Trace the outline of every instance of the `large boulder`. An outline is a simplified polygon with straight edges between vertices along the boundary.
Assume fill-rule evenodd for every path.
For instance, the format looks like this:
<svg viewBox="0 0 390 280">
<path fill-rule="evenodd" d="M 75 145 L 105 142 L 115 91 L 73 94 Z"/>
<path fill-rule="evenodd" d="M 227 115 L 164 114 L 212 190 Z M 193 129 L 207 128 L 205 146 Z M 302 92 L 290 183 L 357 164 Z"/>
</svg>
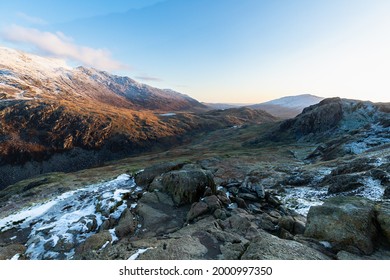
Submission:
<svg viewBox="0 0 390 280">
<path fill-rule="evenodd" d="M 19 255 L 23 254 L 26 250 L 26 248 L 24 245 L 20 244 L 11 244 L 4 246 L 0 246 L 0 260 L 5 260 L 13 258 L 15 255 L 19 254 Z"/>
<path fill-rule="evenodd" d="M 390 243 L 390 202 L 385 202 L 377 206 L 377 219 L 378 223 L 383 235 L 384 235 L 388 242 Z"/>
<path fill-rule="evenodd" d="M 350 175 L 337 175 L 339 176 L 334 176 L 329 178 L 326 182 L 329 186 L 328 190 L 328 194 L 333 194 L 351 191 L 355 190 L 363 186 L 363 184 L 360 180 L 358 176 Z"/>
<path fill-rule="evenodd" d="M 353 253 L 358 253 L 371 254 L 374 250 L 374 242 L 377 235 L 377 230 L 375 224 L 375 207 L 373 203 L 365 198 L 355 197 L 334 197 L 325 201 L 323 205 L 311 207 L 308 214 L 306 228 L 304 235 L 308 237 L 331 242 L 335 249 L 349 251 Z"/>
<path fill-rule="evenodd" d="M 211 188 L 213 193 L 217 192 L 216 191 L 215 183 L 212 175 L 210 171 L 199 169 L 183 169 L 179 170 L 171 171 L 162 175 L 161 182 L 164 191 L 165 191 L 171 195 L 174 202 L 178 207 L 185 204 L 190 204 L 199 200 L 203 195 L 207 187 Z"/>
<path fill-rule="evenodd" d="M 116 236 L 120 239 L 126 236 L 134 233 L 137 227 L 137 222 L 135 218 L 131 212 L 127 207 L 122 213 L 117 226 L 115 228 L 115 232 Z"/>
<path fill-rule="evenodd" d="M 148 192 L 143 195 L 138 204 L 135 210 L 140 219 L 140 225 L 142 229 L 141 235 L 148 237 L 151 237 L 172 232 L 182 227 L 184 223 L 186 215 L 188 211 L 188 207 L 181 207 L 179 208 L 175 206 L 170 196 L 162 192 L 157 191 L 153 192 Z"/>
<path fill-rule="evenodd" d="M 247 249 L 243 255 L 242 255 L 241 259 L 246 260 L 319 260 L 330 259 L 327 256 L 307 246 L 292 240 L 287 240 L 281 239 L 270 234 L 264 231 L 261 231 L 261 234 L 253 239 L 250 243 Z"/>
<path fill-rule="evenodd" d="M 202 259 L 207 254 L 208 250 L 200 241 L 197 237 L 187 236 L 183 236 L 179 238 L 157 241 L 155 245 L 138 257 L 138 259 L 145 260 L 179 260 Z"/>
<path fill-rule="evenodd" d="M 169 162 L 163 162 L 165 163 L 160 163 L 146 168 L 142 171 L 136 174 L 135 177 L 135 181 L 138 186 L 147 187 L 149 186 L 151 182 L 155 179 L 155 177 L 159 176 L 164 173 L 168 172 L 172 170 L 180 169 L 183 165 L 183 163 Z"/>
<path fill-rule="evenodd" d="M 88 238 L 76 248 L 75 253 L 75 259 L 91 259 L 96 253 L 96 251 L 102 250 L 106 245 L 112 241 L 112 237 L 109 231 L 103 231 L 92 235 Z"/>
</svg>

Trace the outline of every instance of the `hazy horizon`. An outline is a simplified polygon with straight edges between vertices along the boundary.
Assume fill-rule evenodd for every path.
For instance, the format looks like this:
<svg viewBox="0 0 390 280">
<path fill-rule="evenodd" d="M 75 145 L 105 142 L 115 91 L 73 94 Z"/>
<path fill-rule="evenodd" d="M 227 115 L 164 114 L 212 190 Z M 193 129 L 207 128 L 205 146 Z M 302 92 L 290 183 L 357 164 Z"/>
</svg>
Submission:
<svg viewBox="0 0 390 280">
<path fill-rule="evenodd" d="M 130 77 L 140 82 L 161 88 L 169 88 L 189 95 L 202 102 L 251 104 L 264 102 L 286 96 L 310 94 L 322 97 L 339 97 L 389 103 L 390 86 L 387 75 L 390 62 L 390 17 L 390 2 L 384 0 L 368 1 L 361 0 L 321 1 L 298 0 L 294 1 L 175 0 L 91 1 L 69 1 L 65 2 L 16 0 L 0 3 L 0 45 L 46 56 L 62 58 L 71 66 L 84 65 Z"/>
</svg>

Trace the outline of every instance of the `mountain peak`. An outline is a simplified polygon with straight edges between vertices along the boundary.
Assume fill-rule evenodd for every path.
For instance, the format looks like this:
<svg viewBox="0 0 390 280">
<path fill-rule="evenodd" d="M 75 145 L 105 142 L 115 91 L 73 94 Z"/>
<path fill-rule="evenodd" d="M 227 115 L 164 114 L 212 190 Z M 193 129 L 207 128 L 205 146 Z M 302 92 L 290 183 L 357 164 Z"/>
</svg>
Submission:
<svg viewBox="0 0 390 280">
<path fill-rule="evenodd" d="M 309 106 L 316 104 L 324 99 L 323 97 L 319 97 L 311 94 L 300 94 L 302 95 L 288 96 L 282 97 L 277 99 L 268 101 L 263 103 L 252 105 L 250 106 L 251 108 L 260 109 L 265 111 L 275 116 L 285 119 L 292 118 L 296 116 L 301 113 L 303 109 Z"/>
</svg>

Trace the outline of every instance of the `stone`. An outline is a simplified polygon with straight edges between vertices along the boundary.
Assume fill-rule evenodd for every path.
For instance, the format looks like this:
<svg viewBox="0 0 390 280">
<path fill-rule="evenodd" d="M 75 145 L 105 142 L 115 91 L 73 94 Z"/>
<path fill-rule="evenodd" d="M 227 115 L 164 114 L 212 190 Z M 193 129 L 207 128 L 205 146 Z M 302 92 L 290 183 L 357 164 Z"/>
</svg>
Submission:
<svg viewBox="0 0 390 280">
<path fill-rule="evenodd" d="M 363 258 L 361 256 L 345 251 L 342 250 L 337 253 L 337 259 L 340 260 L 362 260 Z"/>
<path fill-rule="evenodd" d="M 115 232 L 116 236 L 120 239 L 126 236 L 130 235 L 134 233 L 137 227 L 137 223 L 133 215 L 130 210 L 127 207 L 122 213 L 117 226 L 115 228 Z"/>
<path fill-rule="evenodd" d="M 374 244 L 377 234 L 375 223 L 375 217 L 374 206 L 372 202 L 364 198 L 356 197 L 334 197 L 326 200 L 322 206 L 314 206 L 310 208 L 307 218 L 306 229 L 304 235 L 319 240 L 323 240 L 331 242 L 339 249 L 355 253 L 356 249 L 365 254 L 371 254 L 374 250 Z"/>
<path fill-rule="evenodd" d="M 10 259 L 16 255 L 19 254 L 21 255 L 22 254 L 26 251 L 26 247 L 24 245 L 20 244 L 11 244 L 4 246 L 0 246 L 0 260 L 6 260 Z"/>
<path fill-rule="evenodd" d="M 248 207 L 244 199 L 243 199 L 239 197 L 235 197 L 231 199 L 233 200 L 232 201 L 236 203 L 237 203 L 237 205 L 238 207 L 243 209 L 247 209 Z"/>
<path fill-rule="evenodd" d="M 282 203 L 278 198 L 273 195 L 268 193 L 268 196 L 266 193 L 266 199 L 268 203 L 275 207 L 278 207 L 283 204 Z"/>
<path fill-rule="evenodd" d="M 390 244 L 390 202 L 384 202 L 376 207 L 377 215 L 377 219 L 380 229 L 382 233 Z"/>
<path fill-rule="evenodd" d="M 263 186 L 259 185 L 255 185 L 252 187 L 253 189 L 256 193 L 259 199 L 260 198 L 262 199 L 265 198 L 265 191 Z"/>
<path fill-rule="evenodd" d="M 249 204 L 248 206 L 248 210 L 253 213 L 256 214 L 262 214 L 263 212 L 260 208 L 253 204 Z"/>
<path fill-rule="evenodd" d="M 216 209 L 213 214 L 213 216 L 217 219 L 225 220 L 227 217 L 227 215 L 225 211 L 221 209 Z"/>
<path fill-rule="evenodd" d="M 248 193 L 240 193 L 238 196 L 243 199 L 246 200 L 252 201 L 254 202 L 259 201 L 259 198 L 256 196 L 252 194 Z"/>
<path fill-rule="evenodd" d="M 274 218 L 272 218 L 267 214 L 265 213 L 261 215 L 256 220 L 256 222 L 257 226 L 262 229 L 269 232 L 275 232 L 277 229 L 276 225 L 273 222 Z"/>
<path fill-rule="evenodd" d="M 91 252 L 89 251 L 96 251 L 102 248 L 107 242 L 111 242 L 112 238 L 110 232 L 106 231 L 104 231 L 94 234 L 88 238 L 82 243 L 77 247 L 75 252 L 76 254 L 76 259 L 78 258 L 82 258 L 86 256 Z"/>
<path fill-rule="evenodd" d="M 220 246 L 221 254 L 219 257 L 219 259 L 226 260 L 238 260 L 242 255 L 245 252 L 246 248 L 245 244 L 241 242 L 239 243 L 231 243 L 229 242 L 225 244 Z"/>
<path fill-rule="evenodd" d="M 226 193 L 222 194 L 218 194 L 217 196 L 219 200 L 224 206 L 228 206 L 231 202 L 231 201 L 226 195 Z"/>
<path fill-rule="evenodd" d="M 155 178 L 156 177 L 162 174 L 176 169 L 180 169 L 184 164 L 183 163 L 169 162 L 166 162 L 158 164 L 146 168 L 141 172 L 137 173 L 135 176 L 135 181 L 138 186 L 147 187 L 150 185 Z"/>
<path fill-rule="evenodd" d="M 376 168 L 377 169 L 372 169 L 370 172 L 371 176 L 375 179 L 376 179 L 380 180 L 382 184 L 384 184 L 390 182 L 390 176 L 386 171 Z"/>
<path fill-rule="evenodd" d="M 387 186 L 384 191 L 383 196 L 384 199 L 390 199 L 390 186 Z"/>
<path fill-rule="evenodd" d="M 289 216 L 283 216 L 279 218 L 278 223 L 279 228 L 284 229 L 291 233 L 295 232 L 294 231 L 294 227 L 295 221 L 293 217 Z"/>
<path fill-rule="evenodd" d="M 328 179 L 327 183 L 329 186 L 328 190 L 328 194 L 333 194 L 351 191 L 355 190 L 363 186 L 363 184 L 358 176 L 348 175 L 337 175 L 339 176 L 330 177 L 332 178 Z"/>
<path fill-rule="evenodd" d="M 202 199 L 202 201 L 206 203 L 210 211 L 210 212 L 214 212 L 217 209 L 221 209 L 222 205 L 221 201 L 219 199 L 216 195 L 210 195 L 212 196 L 208 196 Z"/>
<path fill-rule="evenodd" d="M 149 235 L 153 236 L 157 235 L 158 232 L 161 232 L 172 219 L 171 217 L 162 211 L 151 206 L 147 204 L 139 203 L 136 211 L 138 215 L 142 218 L 142 222 L 141 222 L 143 230 L 148 232 Z"/>
<path fill-rule="evenodd" d="M 294 223 L 293 232 L 291 233 L 296 234 L 304 234 L 306 227 L 306 226 L 305 222 L 302 221 L 295 218 L 294 219 Z"/>
<path fill-rule="evenodd" d="M 245 260 L 325 260 L 329 259 L 329 257 L 309 247 L 295 241 L 291 240 L 287 240 L 281 239 L 268 233 L 264 231 L 260 231 L 260 235 L 253 239 L 249 244 L 247 249 L 240 259 Z"/>
<path fill-rule="evenodd" d="M 138 257 L 139 260 L 184 260 L 199 259 L 203 259 L 203 256 L 207 254 L 208 250 L 200 241 L 197 237 L 190 236 L 186 235 L 179 238 L 170 239 L 164 240 L 160 240 L 153 248 L 149 249 Z"/>
<path fill-rule="evenodd" d="M 198 201 L 204 193 L 207 187 L 211 188 L 213 193 L 217 192 L 214 180 L 211 172 L 204 170 L 200 169 L 182 170 L 173 171 L 166 173 L 162 176 L 162 183 L 164 190 L 171 195 L 174 202 L 178 207 L 185 204 L 190 204 Z"/>
<path fill-rule="evenodd" d="M 210 210 L 209 206 L 205 202 L 201 201 L 200 202 L 196 202 L 192 204 L 191 208 L 187 215 L 187 221 L 190 222 L 194 220 L 196 218 L 209 212 Z"/>
</svg>

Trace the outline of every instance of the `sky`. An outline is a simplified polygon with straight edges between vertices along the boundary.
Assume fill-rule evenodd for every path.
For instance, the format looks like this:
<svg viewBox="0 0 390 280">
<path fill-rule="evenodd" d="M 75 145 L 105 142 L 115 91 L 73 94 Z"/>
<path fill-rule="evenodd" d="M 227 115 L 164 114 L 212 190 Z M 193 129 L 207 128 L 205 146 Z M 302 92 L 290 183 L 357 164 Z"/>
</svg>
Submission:
<svg viewBox="0 0 390 280">
<path fill-rule="evenodd" d="M 181 0 L 104 0 L 84 1 L 15 0 L 0 2 L 0 45 L 45 56 L 63 58 L 70 66 L 84 65 L 120 75 L 128 76 L 140 82 L 161 88 L 169 88 L 189 95 L 202 102 L 235 103 L 258 103 L 285 96 L 309 94 L 325 97 L 337 96 L 379 102 L 390 102 L 390 1 L 386 0 Z"/>
</svg>

